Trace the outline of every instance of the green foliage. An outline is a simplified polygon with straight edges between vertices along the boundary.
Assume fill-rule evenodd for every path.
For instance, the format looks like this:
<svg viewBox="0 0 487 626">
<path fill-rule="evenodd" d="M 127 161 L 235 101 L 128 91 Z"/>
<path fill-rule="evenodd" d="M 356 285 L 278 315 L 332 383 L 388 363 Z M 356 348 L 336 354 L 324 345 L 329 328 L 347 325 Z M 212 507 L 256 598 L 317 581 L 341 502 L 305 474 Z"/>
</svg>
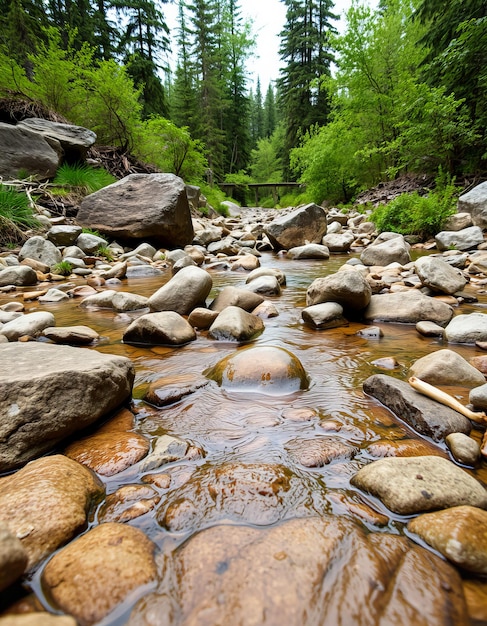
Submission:
<svg viewBox="0 0 487 626">
<path fill-rule="evenodd" d="M 201 142 L 192 138 L 187 128 L 179 128 L 171 121 L 161 117 L 154 116 L 138 126 L 136 144 L 134 148 L 138 157 L 144 161 L 152 163 L 165 172 L 173 173 L 188 182 L 202 179 L 208 164 L 203 152 L 203 146 Z"/>
<path fill-rule="evenodd" d="M 62 276 L 69 276 L 71 273 L 73 268 L 72 264 L 68 261 L 64 260 L 52 266 L 51 270 L 53 274 L 56 274 Z"/>
<path fill-rule="evenodd" d="M 111 249 L 107 246 L 103 245 L 101 245 L 96 249 L 95 254 L 96 256 L 103 257 L 108 261 L 110 262 L 114 260 L 113 253 Z"/>
<path fill-rule="evenodd" d="M 74 165 L 64 164 L 59 167 L 52 184 L 63 187 L 69 187 L 85 195 L 92 193 L 117 181 L 117 179 L 108 172 L 102 168 L 94 168 L 84 164 Z"/>
<path fill-rule="evenodd" d="M 285 138 L 285 129 L 283 124 L 276 127 L 271 137 L 259 139 L 256 149 L 252 150 L 251 157 L 251 168 L 252 178 L 257 182 L 282 182 L 284 179 L 282 157 L 282 151 Z"/>
<path fill-rule="evenodd" d="M 83 227 L 82 229 L 82 233 L 85 234 L 90 234 L 98 237 L 102 237 L 101 233 L 95 229 L 87 228 L 88 227 Z"/>
<path fill-rule="evenodd" d="M 25 193 L 18 191 L 13 187 L 0 184 L 0 217 L 13 223 L 19 227 L 26 228 L 34 228 L 39 227 L 39 222 L 35 219 L 29 199 Z"/>
<path fill-rule="evenodd" d="M 440 173 L 435 190 L 430 192 L 425 196 L 421 196 L 417 192 L 410 194 L 402 194 L 386 205 L 379 206 L 372 214 L 370 219 L 374 222 L 380 232 L 394 232 L 421 236 L 423 238 L 431 237 L 440 232 L 447 218 L 454 214 L 458 191 L 450 178 Z"/>
<path fill-rule="evenodd" d="M 225 216 L 228 215 L 228 209 L 220 204 L 223 202 L 231 199 L 226 196 L 222 190 L 215 186 L 211 186 L 205 183 L 199 185 L 202 193 L 206 198 L 209 205 L 218 213 Z"/>
</svg>

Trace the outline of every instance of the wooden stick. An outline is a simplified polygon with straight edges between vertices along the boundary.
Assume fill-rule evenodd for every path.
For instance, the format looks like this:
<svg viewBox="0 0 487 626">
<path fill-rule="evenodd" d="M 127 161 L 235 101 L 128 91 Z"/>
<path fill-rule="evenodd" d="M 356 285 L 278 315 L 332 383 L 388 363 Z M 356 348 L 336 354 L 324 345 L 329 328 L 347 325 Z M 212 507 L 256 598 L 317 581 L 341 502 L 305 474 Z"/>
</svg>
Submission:
<svg viewBox="0 0 487 626">
<path fill-rule="evenodd" d="M 455 410 L 476 423 L 487 425 L 487 415 L 483 412 L 475 412 L 470 410 L 463 405 L 452 396 L 430 384 L 423 381 L 416 377 L 411 377 L 408 381 L 411 386 L 418 392 L 443 404 Z"/>
</svg>

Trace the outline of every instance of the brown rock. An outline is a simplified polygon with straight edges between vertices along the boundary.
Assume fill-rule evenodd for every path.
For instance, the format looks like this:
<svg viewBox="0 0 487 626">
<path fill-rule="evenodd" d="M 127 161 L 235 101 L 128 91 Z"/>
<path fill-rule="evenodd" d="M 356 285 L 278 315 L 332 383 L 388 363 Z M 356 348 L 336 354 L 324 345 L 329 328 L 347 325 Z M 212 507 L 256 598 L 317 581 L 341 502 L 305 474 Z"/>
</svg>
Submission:
<svg viewBox="0 0 487 626">
<path fill-rule="evenodd" d="M 366 448 L 367 453 L 377 458 L 392 457 L 404 457 L 425 456 L 429 455 L 447 458 L 446 452 L 425 440 L 415 439 L 401 439 L 399 440 L 380 440 L 369 444 Z"/>
<path fill-rule="evenodd" d="M 107 496 L 105 502 L 98 512 L 98 519 L 101 523 L 112 522 L 127 522 L 140 516 L 154 509 L 160 499 L 156 491 L 151 487 L 147 485 L 125 485 L 113 493 Z"/>
<path fill-rule="evenodd" d="M 46 612 L 35 612 L 33 613 L 12 615 L 8 615 L 0 618 L 0 622 L 1 626 L 77 626 L 76 620 L 69 616 L 54 615 Z"/>
<path fill-rule="evenodd" d="M 313 439 L 295 439 L 287 442 L 285 447 L 295 461 L 307 467 L 321 467 L 330 463 L 336 460 L 351 460 L 357 454 L 358 450 L 352 446 L 336 438 L 319 436 L 314 435 Z"/>
<path fill-rule="evenodd" d="M 196 375 L 186 374 L 180 374 L 162 378 L 152 381 L 143 399 L 149 403 L 156 406 L 164 406 L 179 401 L 184 397 L 193 393 L 202 387 L 208 385 L 209 381 L 205 377 Z"/>
<path fill-rule="evenodd" d="M 475 578 L 463 580 L 463 589 L 468 608 L 469 614 L 474 624 L 480 624 L 487 623 L 487 580 Z"/>
<path fill-rule="evenodd" d="M 173 562 L 169 563 L 171 586 L 165 593 L 144 598 L 133 612 L 130 620 L 131 626 L 159 626 L 232 624 L 278 626 L 315 626 L 359 625 L 429 626 L 442 624 L 469 625 L 469 620 L 458 574 L 454 568 L 426 550 L 413 544 L 403 537 L 375 533 L 366 534 L 354 523 L 342 518 L 324 516 L 289 521 L 270 528 L 262 529 L 240 526 L 216 526 L 197 533 L 174 553 Z M 179 605 L 177 609 L 169 610 L 168 597 Z"/>
<path fill-rule="evenodd" d="M 31 568 L 56 549 L 68 541 L 84 528 L 89 510 L 94 499 L 101 497 L 104 492 L 103 486 L 91 472 L 79 464 L 61 455 L 40 458 L 30 463 L 13 475 L 0 479 L 0 509 L 2 518 L 7 524 L 12 533 L 19 538 L 29 557 L 28 567 Z"/>
<path fill-rule="evenodd" d="M 74 616 L 81 626 L 87 626 L 99 621 L 136 589 L 155 580 L 156 576 L 156 568 L 153 556 L 155 546 L 142 531 L 125 524 L 107 523 L 96 527 L 59 552 L 49 561 L 42 575 L 42 582 L 54 602 L 61 610 Z"/>
<path fill-rule="evenodd" d="M 43 330 L 43 335 L 47 338 L 58 344 L 84 345 L 92 343 L 99 338 L 98 333 L 89 327 L 81 325 L 76 326 L 50 327 Z"/>
<path fill-rule="evenodd" d="M 487 574 L 487 511 L 471 506 L 459 506 L 436 512 L 421 515 L 409 522 L 407 529 L 418 535 L 427 543 L 456 565 L 464 569 L 483 575 Z"/>
<path fill-rule="evenodd" d="M 0 591 L 2 591 L 19 578 L 24 572 L 26 568 L 28 560 L 28 556 L 19 539 L 12 533 L 4 522 L 0 522 Z"/>
</svg>

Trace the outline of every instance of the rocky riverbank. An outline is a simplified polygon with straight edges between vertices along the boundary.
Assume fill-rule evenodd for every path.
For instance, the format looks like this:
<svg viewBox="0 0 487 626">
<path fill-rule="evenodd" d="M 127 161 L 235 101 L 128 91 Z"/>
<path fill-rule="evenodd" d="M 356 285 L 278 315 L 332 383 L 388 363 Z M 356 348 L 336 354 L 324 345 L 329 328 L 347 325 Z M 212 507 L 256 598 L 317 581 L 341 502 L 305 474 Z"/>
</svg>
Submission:
<svg viewBox="0 0 487 626">
<path fill-rule="evenodd" d="M 129 247 L 123 210 L 117 224 L 102 210 L 100 196 L 87 199 L 80 221 L 101 231 L 102 236 L 82 232 L 80 226 L 45 218 L 47 232 L 0 256 L 0 431 L 0 521 L 1 589 L 5 624 L 93 624 L 97 623 L 162 624 L 379 624 L 468 624 L 487 620 L 483 598 L 487 568 L 487 545 L 480 529 L 486 523 L 487 493 L 483 480 L 487 356 L 487 314 L 463 309 L 483 296 L 487 282 L 487 249 L 477 209 L 454 216 L 447 231 L 412 249 L 406 238 L 392 233 L 377 233 L 365 214 L 309 206 L 280 211 L 233 208 L 231 217 L 192 217 L 179 181 L 157 178 L 150 183 L 172 186 L 157 220 L 166 220 L 162 231 L 141 230 Z M 393 356 L 380 372 L 362 380 L 364 394 L 395 419 L 399 434 L 368 439 L 350 417 L 324 415 L 320 407 L 301 407 L 299 399 L 314 392 L 305 358 L 294 347 L 265 343 L 267 327 L 284 317 L 280 304 L 289 279 L 281 268 L 260 266 L 265 253 L 294 264 L 316 262 L 316 273 L 297 312 L 307 332 L 321 336 L 349 328 L 366 341 L 378 341 L 388 324 L 406 324 L 409 332 L 441 343 L 404 372 L 394 372 Z M 88 325 L 58 325 L 55 307 L 74 302 L 94 317 L 109 312 L 123 320 L 118 342 L 173 355 L 201 343 L 226 346 L 227 354 L 209 368 L 199 367 L 148 379 L 136 392 L 133 385 L 141 365 L 126 357 L 100 351 L 100 334 Z M 406 381 L 411 376 L 436 386 L 462 388 L 474 410 L 473 419 L 418 392 Z M 280 428 L 287 434 L 276 446 L 254 439 L 241 459 L 215 451 L 244 447 L 246 432 Z M 249 403 L 242 419 L 220 409 L 216 398 L 240 393 Z M 130 280 L 160 280 L 160 284 L 149 296 L 130 290 Z M 12 605 L 22 585 L 38 592 Z M 325 270 L 335 255 L 345 255 L 338 272 Z M 267 460 L 257 460 L 251 450 L 268 445 Z M 71 265 L 68 277 L 55 273 L 63 260 Z M 205 436 L 192 406 L 205 413 Z M 215 275 L 232 278 L 215 292 Z M 117 187 L 124 196 L 137 177 Z M 460 355 L 458 347 L 473 351 L 471 360 Z M 125 245 L 110 240 L 115 228 Z M 259 405 L 259 397 L 272 397 L 271 405 Z M 173 233 L 174 245 L 158 245 Z M 374 410 L 364 433 L 378 417 Z"/>
</svg>

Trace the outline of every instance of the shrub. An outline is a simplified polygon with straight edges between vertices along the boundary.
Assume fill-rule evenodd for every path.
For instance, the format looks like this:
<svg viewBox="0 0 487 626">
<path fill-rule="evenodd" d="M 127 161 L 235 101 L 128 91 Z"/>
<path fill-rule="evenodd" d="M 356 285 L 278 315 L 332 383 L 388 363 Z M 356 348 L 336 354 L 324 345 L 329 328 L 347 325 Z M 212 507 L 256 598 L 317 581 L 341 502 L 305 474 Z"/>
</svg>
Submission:
<svg viewBox="0 0 487 626">
<path fill-rule="evenodd" d="M 33 213 L 30 201 L 25 193 L 18 191 L 14 188 L 0 184 L 0 243 L 5 244 L 23 241 L 25 238 L 22 231 L 24 229 L 35 228 L 40 226 Z"/>
<path fill-rule="evenodd" d="M 71 274 L 73 267 L 69 261 L 64 260 L 54 265 L 51 269 L 53 274 L 56 274 L 62 276 L 68 276 Z"/>
<path fill-rule="evenodd" d="M 110 184 L 114 183 L 117 179 L 108 172 L 102 168 L 94 168 L 84 164 L 75 165 L 63 164 L 58 170 L 52 184 L 64 187 L 69 187 L 76 191 L 78 191 L 84 195 L 95 192 Z"/>
<path fill-rule="evenodd" d="M 114 260 L 113 253 L 111 249 L 108 246 L 100 245 L 97 249 L 95 253 L 96 256 L 103 257 L 108 261 L 110 262 Z"/>
</svg>

